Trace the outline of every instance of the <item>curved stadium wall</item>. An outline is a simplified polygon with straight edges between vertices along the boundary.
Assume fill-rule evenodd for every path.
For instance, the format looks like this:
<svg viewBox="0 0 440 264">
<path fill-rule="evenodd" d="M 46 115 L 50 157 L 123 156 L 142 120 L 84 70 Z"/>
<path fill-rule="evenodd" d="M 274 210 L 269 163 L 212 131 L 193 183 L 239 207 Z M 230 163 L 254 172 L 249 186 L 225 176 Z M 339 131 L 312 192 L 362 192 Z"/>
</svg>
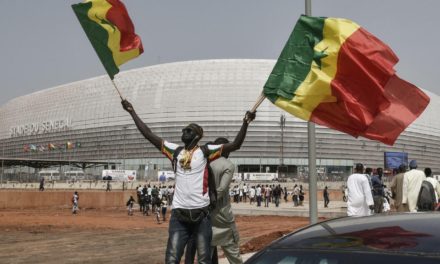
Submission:
<svg viewBox="0 0 440 264">
<path fill-rule="evenodd" d="M 145 167 L 158 170 L 170 168 L 170 164 L 139 132 L 130 116 L 121 108 L 120 99 L 107 76 L 101 76 L 40 91 L 13 99 L 0 107 L 0 154 L 5 157 L 80 160 L 124 161 L 126 169 L 138 169 L 141 175 Z M 201 142 L 211 141 L 220 136 L 225 136 L 232 140 L 240 128 L 245 111 L 253 106 L 275 62 L 271 60 L 230 59 L 178 62 L 145 67 L 120 73 L 115 80 L 122 93 L 133 105 L 140 118 L 148 124 L 153 131 L 166 140 L 176 143 L 180 142 L 181 128 L 191 122 L 199 123 L 205 129 L 205 135 Z M 440 171 L 439 157 L 440 151 L 440 121 L 435 115 L 440 112 L 438 96 L 426 91 L 432 101 L 423 114 L 403 133 L 392 147 L 362 138 L 356 139 L 351 136 L 316 125 L 316 144 L 317 166 L 329 174 L 348 176 L 353 164 L 359 162 L 375 168 L 384 166 L 384 152 L 407 152 L 410 159 L 417 159 L 420 167 L 430 167 L 436 172 Z M 289 165 L 289 176 L 296 177 L 306 170 L 308 152 L 307 143 L 307 123 L 287 114 L 282 143 L 281 136 L 280 118 L 283 112 L 266 100 L 258 109 L 256 120 L 250 125 L 245 142 L 240 150 L 232 154 L 231 158 L 241 171 L 276 171 L 282 157 L 285 165 Z M 47 150 L 48 144 L 62 144 L 67 142 L 80 143 L 81 147 L 65 150 Z M 35 151 L 23 151 L 30 144 L 44 147 Z"/>
</svg>

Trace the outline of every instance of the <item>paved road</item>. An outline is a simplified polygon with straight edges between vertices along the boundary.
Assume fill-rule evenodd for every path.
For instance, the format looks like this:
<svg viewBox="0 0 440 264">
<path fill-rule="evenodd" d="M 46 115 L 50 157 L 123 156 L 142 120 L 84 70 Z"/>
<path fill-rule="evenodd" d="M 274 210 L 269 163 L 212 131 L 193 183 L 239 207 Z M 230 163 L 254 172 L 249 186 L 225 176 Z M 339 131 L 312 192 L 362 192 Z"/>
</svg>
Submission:
<svg viewBox="0 0 440 264">
<path fill-rule="evenodd" d="M 268 207 L 264 207 L 264 204 L 257 208 L 256 203 L 250 205 L 249 202 L 245 203 L 232 203 L 233 212 L 238 215 L 275 215 L 290 216 L 294 216 L 309 217 L 309 204 L 306 200 L 303 206 L 299 206 L 295 207 L 291 201 L 287 202 L 282 201 L 278 208 L 272 202 Z M 346 202 L 340 201 L 330 201 L 328 208 L 324 208 L 323 202 L 318 200 L 318 217 L 333 218 L 339 217 L 346 216 Z"/>
</svg>

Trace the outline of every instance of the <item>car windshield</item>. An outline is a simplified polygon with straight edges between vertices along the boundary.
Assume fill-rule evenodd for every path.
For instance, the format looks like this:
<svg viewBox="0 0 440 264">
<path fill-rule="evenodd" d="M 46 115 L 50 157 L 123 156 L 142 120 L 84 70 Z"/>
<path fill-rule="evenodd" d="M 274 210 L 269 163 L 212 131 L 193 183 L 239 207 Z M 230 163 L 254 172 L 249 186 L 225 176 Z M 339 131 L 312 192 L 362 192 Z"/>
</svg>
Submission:
<svg viewBox="0 0 440 264">
<path fill-rule="evenodd" d="M 395 255 L 371 253 L 353 252 L 341 252 L 319 251 L 304 251 L 280 250 L 271 250 L 265 252 L 254 259 L 250 259 L 247 263 L 258 264 L 354 264 L 352 263 L 361 264 L 381 263 L 394 264 L 392 263 L 401 264 L 436 264 L 440 263 L 440 257 L 433 258 L 429 258 L 425 256 L 412 256 L 404 254 Z"/>
</svg>

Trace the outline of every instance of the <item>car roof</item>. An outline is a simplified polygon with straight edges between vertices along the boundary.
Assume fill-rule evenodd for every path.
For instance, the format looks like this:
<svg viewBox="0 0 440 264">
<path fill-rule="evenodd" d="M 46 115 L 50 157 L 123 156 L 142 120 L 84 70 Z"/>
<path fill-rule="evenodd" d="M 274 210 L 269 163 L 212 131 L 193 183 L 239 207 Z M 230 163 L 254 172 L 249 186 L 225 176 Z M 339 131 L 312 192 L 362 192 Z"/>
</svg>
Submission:
<svg viewBox="0 0 440 264">
<path fill-rule="evenodd" d="M 277 248 L 282 249 L 302 249 L 344 251 L 359 251 L 397 253 L 420 254 L 434 255 L 436 256 L 440 255 L 440 213 L 433 212 L 427 213 L 412 213 L 382 214 L 365 217 L 347 217 L 334 219 L 318 223 L 289 234 L 271 244 L 268 248 L 273 249 Z"/>
</svg>

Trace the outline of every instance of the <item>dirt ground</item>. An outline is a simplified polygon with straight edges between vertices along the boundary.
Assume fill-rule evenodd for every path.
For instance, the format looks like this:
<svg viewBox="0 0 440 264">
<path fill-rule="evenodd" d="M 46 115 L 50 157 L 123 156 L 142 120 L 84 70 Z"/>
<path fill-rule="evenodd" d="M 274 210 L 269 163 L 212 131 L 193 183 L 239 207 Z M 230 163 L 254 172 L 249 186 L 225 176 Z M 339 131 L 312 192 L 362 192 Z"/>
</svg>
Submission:
<svg viewBox="0 0 440 264">
<path fill-rule="evenodd" d="M 163 263 L 167 237 L 168 221 L 158 224 L 153 216 L 144 216 L 137 212 L 132 216 L 128 216 L 125 210 L 120 209 L 106 210 L 90 209 L 82 210 L 76 215 L 72 215 L 69 209 L 54 209 L 52 210 L 4 210 L 0 212 L 0 263 L 146 263 L 150 264 Z M 237 216 L 236 220 L 241 239 L 241 251 L 244 253 L 256 251 L 271 241 L 286 233 L 308 224 L 308 218 L 271 216 Z"/>
</svg>

